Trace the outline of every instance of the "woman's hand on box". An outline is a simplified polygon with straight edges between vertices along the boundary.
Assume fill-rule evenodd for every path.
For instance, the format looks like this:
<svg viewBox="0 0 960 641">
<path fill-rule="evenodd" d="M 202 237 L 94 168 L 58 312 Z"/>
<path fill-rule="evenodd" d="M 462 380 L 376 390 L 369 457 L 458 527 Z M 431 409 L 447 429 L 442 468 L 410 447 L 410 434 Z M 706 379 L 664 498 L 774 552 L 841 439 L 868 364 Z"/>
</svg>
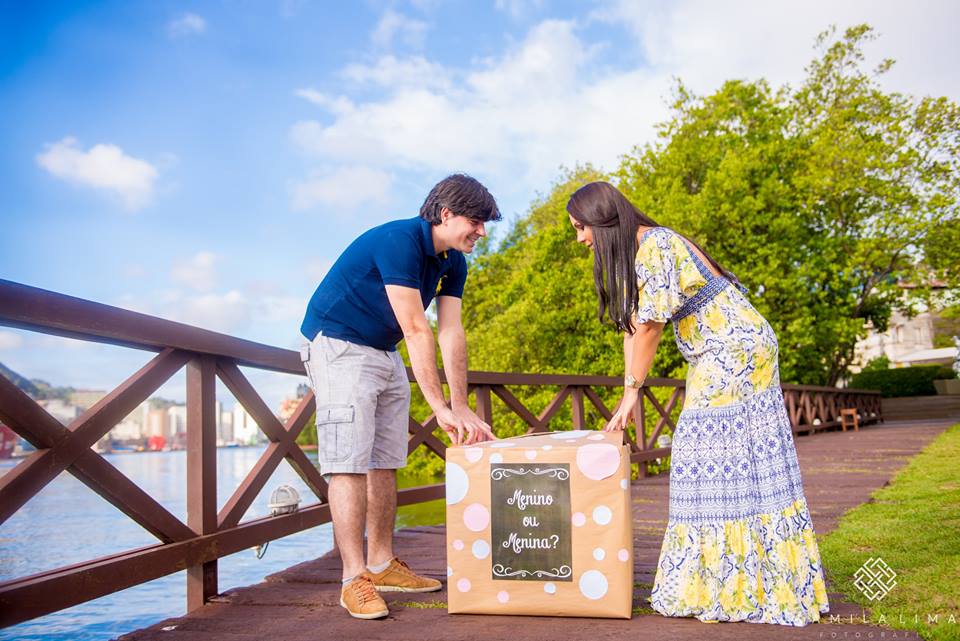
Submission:
<svg viewBox="0 0 960 641">
<path fill-rule="evenodd" d="M 614 412 L 613 416 L 604 428 L 604 431 L 621 431 L 627 429 L 630 423 L 633 419 L 633 411 L 639 396 L 639 389 L 626 386 L 623 397 Z"/>
</svg>

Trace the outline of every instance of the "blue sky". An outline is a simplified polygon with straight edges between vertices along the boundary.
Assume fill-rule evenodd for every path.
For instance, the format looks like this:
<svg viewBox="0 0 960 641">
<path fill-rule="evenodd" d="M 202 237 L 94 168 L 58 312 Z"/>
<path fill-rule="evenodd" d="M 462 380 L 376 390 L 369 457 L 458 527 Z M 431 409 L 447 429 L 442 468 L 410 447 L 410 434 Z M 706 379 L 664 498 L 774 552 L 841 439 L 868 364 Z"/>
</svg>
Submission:
<svg viewBox="0 0 960 641">
<path fill-rule="evenodd" d="M 296 347 L 304 303 L 339 252 L 362 230 L 392 218 L 414 216 L 431 185 L 451 171 L 466 171 L 488 184 L 508 219 L 523 213 L 537 194 L 547 191 L 562 167 L 585 162 L 612 169 L 621 154 L 652 139 L 674 76 L 706 93 L 728 78 L 767 78 L 775 84 L 800 80 L 816 34 L 830 24 L 872 23 L 882 36 L 867 53 L 899 60 L 885 82 L 890 89 L 960 99 L 960 78 L 950 67 L 960 54 L 952 29 L 960 22 L 960 9 L 953 2 L 811 2 L 802 4 L 781 2 L 653 2 L 443 1 L 333 3 L 306 0 L 163 2 L 6 2 L 0 16 L 0 194 L 0 278 L 116 305 L 284 347 Z M 28 376 L 79 387 L 108 388 L 133 371 L 148 355 L 0 328 L 0 361 Z M 276 376 L 258 381 L 268 399 L 277 400 L 296 383 Z"/>
</svg>

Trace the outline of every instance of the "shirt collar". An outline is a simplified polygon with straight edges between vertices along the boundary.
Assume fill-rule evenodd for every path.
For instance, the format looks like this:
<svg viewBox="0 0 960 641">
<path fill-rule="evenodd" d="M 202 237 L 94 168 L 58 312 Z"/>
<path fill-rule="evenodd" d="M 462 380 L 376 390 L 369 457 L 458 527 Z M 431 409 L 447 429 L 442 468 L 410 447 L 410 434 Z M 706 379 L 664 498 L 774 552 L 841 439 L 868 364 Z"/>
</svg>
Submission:
<svg viewBox="0 0 960 641">
<path fill-rule="evenodd" d="M 447 255 L 446 251 L 442 252 L 438 255 L 434 245 L 432 234 L 432 229 L 433 225 L 428 221 L 422 218 L 419 218 L 422 234 L 422 245 L 425 255 L 431 256 L 440 260 L 445 259 Z"/>
</svg>

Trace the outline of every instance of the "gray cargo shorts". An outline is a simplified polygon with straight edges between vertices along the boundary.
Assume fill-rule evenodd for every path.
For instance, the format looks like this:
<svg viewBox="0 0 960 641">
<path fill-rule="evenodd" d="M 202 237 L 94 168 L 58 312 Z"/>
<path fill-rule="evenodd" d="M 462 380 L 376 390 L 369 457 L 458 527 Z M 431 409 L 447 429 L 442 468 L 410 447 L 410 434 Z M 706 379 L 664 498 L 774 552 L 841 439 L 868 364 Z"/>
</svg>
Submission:
<svg viewBox="0 0 960 641">
<path fill-rule="evenodd" d="M 323 475 L 342 473 L 365 473 L 371 469 L 397 469 L 405 466 L 407 457 L 410 396 L 410 387 L 405 368 L 398 351 L 390 352 L 318 334 L 312 342 L 305 343 L 301 351 L 301 357 L 316 398 L 316 421 L 320 470 Z"/>
</svg>

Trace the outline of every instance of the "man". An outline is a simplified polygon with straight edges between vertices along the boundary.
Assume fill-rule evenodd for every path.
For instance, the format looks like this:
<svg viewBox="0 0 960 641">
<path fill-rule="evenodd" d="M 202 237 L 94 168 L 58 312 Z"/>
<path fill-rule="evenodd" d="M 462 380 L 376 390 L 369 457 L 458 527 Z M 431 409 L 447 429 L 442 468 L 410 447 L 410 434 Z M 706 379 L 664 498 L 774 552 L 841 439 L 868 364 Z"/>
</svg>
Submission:
<svg viewBox="0 0 960 641">
<path fill-rule="evenodd" d="M 485 223 L 501 219 L 496 202 L 483 185 L 466 174 L 446 177 L 431 190 L 417 218 L 389 222 L 364 233 L 344 251 L 312 296 L 300 331 L 310 342 L 302 355 L 317 402 L 318 457 L 322 474 L 329 480 L 329 500 L 335 535 L 343 565 L 341 604 L 354 618 L 371 619 L 387 616 L 388 609 L 379 591 L 427 592 L 441 589 L 440 581 L 417 575 L 393 554 L 392 540 L 396 511 L 396 470 L 406 465 L 410 386 L 396 344 L 405 339 L 415 378 L 438 423 L 456 445 L 494 439 L 489 426 L 467 407 L 466 344 L 461 319 L 461 299 L 467 272 L 465 256 L 486 233 Z M 449 407 L 444 399 L 436 363 L 436 345 L 425 311 L 435 296 L 437 300 L 438 340 L 451 397 Z M 367 564 L 363 557 L 363 534 L 367 533 Z"/>
</svg>

